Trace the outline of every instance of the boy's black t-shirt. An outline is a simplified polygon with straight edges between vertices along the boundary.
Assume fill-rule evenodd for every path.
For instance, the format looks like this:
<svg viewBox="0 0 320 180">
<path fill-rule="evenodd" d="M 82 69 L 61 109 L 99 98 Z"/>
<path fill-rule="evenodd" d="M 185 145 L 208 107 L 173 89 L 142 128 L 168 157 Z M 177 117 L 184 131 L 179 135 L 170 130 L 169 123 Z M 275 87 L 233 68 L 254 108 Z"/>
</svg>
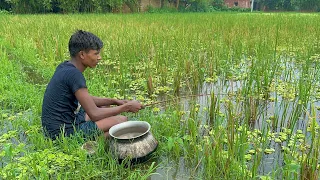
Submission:
<svg viewBox="0 0 320 180">
<path fill-rule="evenodd" d="M 75 96 L 76 91 L 81 88 L 87 88 L 85 79 L 83 75 L 71 62 L 65 61 L 58 66 L 47 87 L 44 95 L 42 109 L 42 125 L 44 129 L 49 135 L 50 137 L 54 137 L 60 133 L 61 128 L 65 128 L 67 130 L 73 129 L 73 126 L 79 124 L 79 120 L 75 121 L 75 117 L 77 113 L 79 104 Z"/>
</svg>

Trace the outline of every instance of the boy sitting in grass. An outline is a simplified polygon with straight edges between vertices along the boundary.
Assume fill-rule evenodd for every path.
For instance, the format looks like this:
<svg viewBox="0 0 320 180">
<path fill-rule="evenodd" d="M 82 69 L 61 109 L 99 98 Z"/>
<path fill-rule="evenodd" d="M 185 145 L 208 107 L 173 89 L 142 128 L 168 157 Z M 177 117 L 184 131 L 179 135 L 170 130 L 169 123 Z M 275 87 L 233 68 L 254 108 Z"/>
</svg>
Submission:
<svg viewBox="0 0 320 180">
<path fill-rule="evenodd" d="M 97 131 L 101 130 L 107 138 L 109 135 L 108 131 L 111 127 L 117 124 L 127 121 L 127 117 L 118 114 L 125 112 L 137 112 L 142 108 L 142 104 L 137 101 L 120 100 L 108 98 L 102 98 L 91 96 L 88 91 L 83 73 L 88 67 L 91 68 L 95 68 L 101 59 L 100 51 L 103 46 L 103 42 L 96 36 L 89 32 L 79 30 L 71 36 L 69 43 L 69 51 L 71 59 L 58 65 L 54 74 L 47 86 L 44 96 L 42 108 L 42 125 L 46 133 L 50 138 L 55 139 L 61 134 L 68 136 L 76 132 L 80 132 L 87 137 L 94 135 Z M 111 107 L 109 105 L 117 105 Z"/>
</svg>

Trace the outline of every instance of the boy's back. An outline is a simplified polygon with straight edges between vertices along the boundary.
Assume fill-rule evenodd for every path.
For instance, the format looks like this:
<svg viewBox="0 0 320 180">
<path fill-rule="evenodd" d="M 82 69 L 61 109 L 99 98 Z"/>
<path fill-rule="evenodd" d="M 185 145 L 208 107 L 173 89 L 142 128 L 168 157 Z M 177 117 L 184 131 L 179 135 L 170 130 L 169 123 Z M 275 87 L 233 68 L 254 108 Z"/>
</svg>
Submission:
<svg viewBox="0 0 320 180">
<path fill-rule="evenodd" d="M 61 124 L 65 124 L 65 129 L 72 131 L 73 129 L 73 123 L 78 124 L 81 122 L 74 122 L 75 116 L 77 114 L 78 102 L 74 94 L 78 89 L 82 88 L 86 88 L 86 84 L 85 79 L 83 75 L 74 65 L 67 61 L 65 61 L 58 66 L 51 80 L 48 85 L 44 95 L 42 110 L 42 124 L 50 137 L 51 137 L 60 133 Z"/>
</svg>

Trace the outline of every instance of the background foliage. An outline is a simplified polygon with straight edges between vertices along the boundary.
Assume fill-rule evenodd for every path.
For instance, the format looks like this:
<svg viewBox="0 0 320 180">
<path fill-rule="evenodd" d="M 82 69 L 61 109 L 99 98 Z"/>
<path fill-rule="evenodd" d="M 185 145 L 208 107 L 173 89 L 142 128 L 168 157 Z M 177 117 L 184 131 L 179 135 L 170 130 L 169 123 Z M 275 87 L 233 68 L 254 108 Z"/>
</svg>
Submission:
<svg viewBox="0 0 320 180">
<path fill-rule="evenodd" d="M 66 1 L 62 0 L 0 0 L 0 10 L 16 13 L 87 13 L 94 13 L 117 12 L 122 12 L 122 7 L 125 3 L 130 8 L 131 12 L 139 12 L 139 5 L 142 0 L 86 0 L 88 1 L 80 0 L 70 0 Z M 224 3 L 224 0 L 159 0 L 162 6 L 158 11 L 171 9 L 175 9 L 175 11 L 200 12 L 204 12 L 222 10 L 229 10 L 243 11 L 242 8 L 227 8 Z M 282 11 L 319 11 L 320 7 L 320 0 L 255 0 L 255 10 Z M 149 11 L 155 12 L 155 7 L 150 7 Z"/>
</svg>

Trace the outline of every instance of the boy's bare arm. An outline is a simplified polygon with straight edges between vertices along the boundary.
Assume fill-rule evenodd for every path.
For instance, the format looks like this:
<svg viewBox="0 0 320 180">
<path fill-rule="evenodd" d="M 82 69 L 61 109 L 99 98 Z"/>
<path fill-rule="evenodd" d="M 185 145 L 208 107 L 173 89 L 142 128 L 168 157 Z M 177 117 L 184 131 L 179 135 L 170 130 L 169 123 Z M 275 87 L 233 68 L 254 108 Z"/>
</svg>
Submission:
<svg viewBox="0 0 320 180">
<path fill-rule="evenodd" d="M 88 115 L 92 121 L 96 121 L 109 117 L 117 115 L 123 112 L 138 112 L 142 107 L 142 105 L 137 101 L 131 101 L 118 106 L 107 108 L 99 108 L 96 104 L 91 95 L 89 95 L 87 88 L 81 88 L 75 92 L 75 95 L 77 99 Z"/>
<path fill-rule="evenodd" d="M 99 97 L 91 96 L 93 100 L 97 107 L 98 105 L 98 107 L 105 106 L 116 105 L 120 105 L 124 104 L 122 100 L 119 100 L 111 98 L 103 98 Z"/>
</svg>

